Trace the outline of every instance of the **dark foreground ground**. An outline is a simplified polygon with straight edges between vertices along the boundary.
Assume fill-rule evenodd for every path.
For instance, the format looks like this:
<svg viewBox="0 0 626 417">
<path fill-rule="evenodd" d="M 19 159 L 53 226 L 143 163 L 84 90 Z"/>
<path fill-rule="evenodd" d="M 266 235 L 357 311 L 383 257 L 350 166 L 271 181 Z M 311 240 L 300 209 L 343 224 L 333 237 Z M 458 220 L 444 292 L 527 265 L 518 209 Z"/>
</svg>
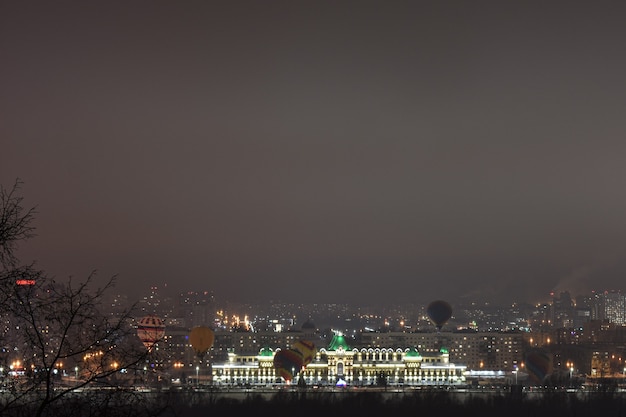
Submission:
<svg viewBox="0 0 626 417">
<path fill-rule="evenodd" d="M 267 416 L 314 417 L 375 416 L 433 416 L 530 417 L 556 417 L 579 416 L 626 417 L 626 393 L 619 392 L 589 393 L 559 391 L 536 394 L 506 391 L 486 394 L 468 393 L 461 395 L 443 390 L 396 393 L 372 391 L 326 392 L 294 391 L 263 394 L 252 391 L 239 395 L 225 395 L 221 393 L 160 393 L 156 395 L 121 395 L 117 392 L 109 395 L 98 392 L 67 398 L 46 408 L 38 415 L 60 417 L 84 416 L 99 417 L 146 417 Z M 2 411 L 1 416 L 37 416 L 37 406 Z"/>
<path fill-rule="evenodd" d="M 191 417 L 224 414 L 240 416 L 250 415 L 277 416 L 398 416 L 456 416 L 511 417 L 548 416 L 552 417 L 573 416 L 584 416 L 621 417 L 626 416 L 626 398 L 619 395 L 594 395 L 583 398 L 565 393 L 550 393 L 530 398 L 504 394 L 484 396 L 471 394 L 462 399 L 444 392 L 416 393 L 407 395 L 387 396 L 375 392 L 353 393 L 337 397 L 319 395 L 277 396 L 269 400 L 264 398 L 252 396 L 242 401 L 217 397 L 213 403 L 195 406 L 182 405 L 165 413 L 169 416 Z"/>
</svg>

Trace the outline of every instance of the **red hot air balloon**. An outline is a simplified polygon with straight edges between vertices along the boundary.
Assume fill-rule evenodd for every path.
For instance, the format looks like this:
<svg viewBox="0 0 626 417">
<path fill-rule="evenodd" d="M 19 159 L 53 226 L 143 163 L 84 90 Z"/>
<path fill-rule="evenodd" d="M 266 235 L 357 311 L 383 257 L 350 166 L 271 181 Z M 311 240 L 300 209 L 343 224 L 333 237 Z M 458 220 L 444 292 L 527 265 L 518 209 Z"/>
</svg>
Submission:
<svg viewBox="0 0 626 417">
<path fill-rule="evenodd" d="M 165 324 L 160 318 L 154 315 L 149 315 L 144 317 L 138 322 L 137 333 L 138 336 L 146 348 L 151 352 L 155 344 L 165 336 Z"/>
<path fill-rule="evenodd" d="M 448 302 L 442 300 L 438 300 L 430 303 L 427 308 L 427 313 L 430 319 L 436 326 L 437 330 L 441 330 L 442 326 L 451 318 L 452 312 L 452 308 Z"/>
</svg>

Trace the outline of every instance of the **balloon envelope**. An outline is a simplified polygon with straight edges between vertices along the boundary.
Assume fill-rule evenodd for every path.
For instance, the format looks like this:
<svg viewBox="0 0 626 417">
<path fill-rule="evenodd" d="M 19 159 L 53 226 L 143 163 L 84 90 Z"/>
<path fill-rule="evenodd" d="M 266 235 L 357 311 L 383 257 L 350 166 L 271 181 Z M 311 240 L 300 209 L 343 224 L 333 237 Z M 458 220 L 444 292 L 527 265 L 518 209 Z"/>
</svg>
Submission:
<svg viewBox="0 0 626 417">
<path fill-rule="evenodd" d="M 300 354 L 302 359 L 303 366 L 308 365 L 314 358 L 316 353 L 316 349 L 314 343 L 310 341 L 306 340 L 301 340 L 294 343 L 291 348 Z"/>
<path fill-rule="evenodd" d="M 155 344 L 165 336 L 165 324 L 160 318 L 154 315 L 149 315 L 144 317 L 138 322 L 137 333 L 138 336 L 144 345 L 148 350 L 152 350 Z"/>
<path fill-rule="evenodd" d="M 445 323 L 451 318 L 452 312 L 452 308 L 448 302 L 442 300 L 438 300 L 430 303 L 427 308 L 427 313 L 432 322 L 434 323 L 439 331 Z"/>
<path fill-rule="evenodd" d="M 214 341 L 214 334 L 213 330 L 208 327 L 204 326 L 197 326 L 192 329 L 189 336 L 189 340 L 193 349 L 199 357 L 204 356 L 207 352 L 213 345 Z"/>
<path fill-rule="evenodd" d="M 537 384 L 542 384 L 546 378 L 552 371 L 552 361 L 549 352 L 543 349 L 537 348 L 539 349 L 533 349 L 526 353 L 525 361 L 527 370 L 530 378 Z"/>
<path fill-rule="evenodd" d="M 302 358 L 298 351 L 291 349 L 285 349 L 277 352 L 274 356 L 273 364 L 277 374 L 287 381 L 291 381 L 298 372 L 299 372 L 303 365 Z"/>
</svg>

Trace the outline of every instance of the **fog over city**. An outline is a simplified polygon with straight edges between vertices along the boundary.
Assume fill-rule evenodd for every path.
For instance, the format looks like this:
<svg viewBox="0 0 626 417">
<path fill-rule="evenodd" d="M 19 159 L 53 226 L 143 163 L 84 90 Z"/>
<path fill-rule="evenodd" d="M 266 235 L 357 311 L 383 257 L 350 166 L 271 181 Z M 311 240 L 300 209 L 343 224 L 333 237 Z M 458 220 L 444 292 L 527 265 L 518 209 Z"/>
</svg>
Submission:
<svg viewBox="0 0 626 417">
<path fill-rule="evenodd" d="M 20 259 L 33 262 L 56 279 L 83 278 L 95 269 L 101 281 L 117 274 L 119 290 L 137 297 L 152 284 L 172 292 L 210 290 L 222 299 L 245 302 L 264 300 L 361 304 L 425 302 L 438 298 L 537 302 L 566 289 L 573 294 L 624 287 L 626 242 L 625 154 L 626 56 L 623 52 L 625 4 L 621 2 L 374 1 L 64 2 L 3 2 L 0 6 L 0 93 L 1 181 L 8 188 L 19 178 L 26 206 L 37 206 L 35 238 L 19 245 Z"/>
</svg>

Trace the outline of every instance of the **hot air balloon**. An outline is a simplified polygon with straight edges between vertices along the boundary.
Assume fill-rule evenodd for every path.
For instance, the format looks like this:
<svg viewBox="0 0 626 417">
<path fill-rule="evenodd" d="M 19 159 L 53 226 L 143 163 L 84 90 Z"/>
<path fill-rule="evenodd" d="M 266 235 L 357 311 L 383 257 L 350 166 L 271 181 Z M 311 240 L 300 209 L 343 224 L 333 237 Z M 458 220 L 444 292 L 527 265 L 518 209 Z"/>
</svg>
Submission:
<svg viewBox="0 0 626 417">
<path fill-rule="evenodd" d="M 286 381 L 291 381 L 294 377 L 299 372 L 303 365 L 301 355 L 296 351 L 292 349 L 284 349 L 278 351 L 274 356 L 273 362 L 277 375 L 281 376 Z"/>
<path fill-rule="evenodd" d="M 442 300 L 438 300 L 430 303 L 427 308 L 427 313 L 430 319 L 436 326 L 437 330 L 441 330 L 442 326 L 451 318 L 452 312 L 452 308 L 448 302 Z"/>
<path fill-rule="evenodd" d="M 552 371 L 552 360 L 549 352 L 538 347 L 537 349 L 533 349 L 526 353 L 525 358 L 526 368 L 528 372 L 530 379 L 537 384 L 543 384 L 546 378 Z"/>
<path fill-rule="evenodd" d="M 165 324 L 160 318 L 154 315 L 149 315 L 144 317 L 138 322 L 137 333 L 138 336 L 146 348 L 150 351 L 155 347 L 153 346 L 165 336 Z"/>
<path fill-rule="evenodd" d="M 306 340 L 301 340 L 294 343 L 291 347 L 291 349 L 296 351 L 301 355 L 303 366 L 307 366 L 314 358 L 316 353 L 316 349 L 314 343 L 310 341 Z"/>
<path fill-rule="evenodd" d="M 189 336 L 189 340 L 193 349 L 198 357 L 201 358 L 204 356 L 213 345 L 214 341 L 214 334 L 213 330 L 208 327 L 204 326 L 198 326 L 191 329 Z"/>
</svg>

